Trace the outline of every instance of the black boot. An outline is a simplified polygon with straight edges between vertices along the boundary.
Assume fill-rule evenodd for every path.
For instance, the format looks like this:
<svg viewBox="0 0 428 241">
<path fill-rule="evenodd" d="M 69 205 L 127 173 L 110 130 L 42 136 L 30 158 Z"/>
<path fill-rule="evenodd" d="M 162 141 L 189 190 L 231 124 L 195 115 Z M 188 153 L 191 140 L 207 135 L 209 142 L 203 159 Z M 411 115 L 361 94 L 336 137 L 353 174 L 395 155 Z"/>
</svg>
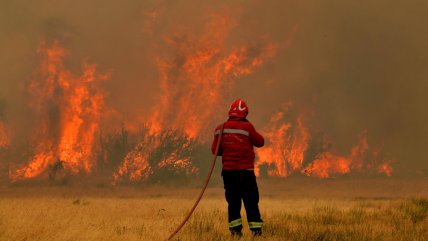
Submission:
<svg viewBox="0 0 428 241">
<path fill-rule="evenodd" d="M 233 237 L 242 237 L 242 226 L 237 227 L 231 228 L 230 227 L 230 231 Z"/>
<path fill-rule="evenodd" d="M 251 229 L 253 236 L 261 236 L 262 234 L 262 229 L 260 228 L 254 228 L 252 229 Z"/>
</svg>

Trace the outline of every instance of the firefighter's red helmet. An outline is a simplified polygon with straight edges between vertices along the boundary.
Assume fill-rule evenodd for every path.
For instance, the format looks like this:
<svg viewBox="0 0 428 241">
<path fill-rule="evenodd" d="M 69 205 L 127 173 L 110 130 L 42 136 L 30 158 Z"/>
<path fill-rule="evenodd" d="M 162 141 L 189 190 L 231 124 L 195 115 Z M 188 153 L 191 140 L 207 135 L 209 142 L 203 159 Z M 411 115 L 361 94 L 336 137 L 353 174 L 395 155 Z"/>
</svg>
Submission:
<svg viewBox="0 0 428 241">
<path fill-rule="evenodd" d="M 239 117 L 243 118 L 247 116 L 248 114 L 248 107 L 246 103 L 246 102 L 241 99 L 237 99 L 232 103 L 228 114 L 230 118 L 231 117 Z"/>
</svg>

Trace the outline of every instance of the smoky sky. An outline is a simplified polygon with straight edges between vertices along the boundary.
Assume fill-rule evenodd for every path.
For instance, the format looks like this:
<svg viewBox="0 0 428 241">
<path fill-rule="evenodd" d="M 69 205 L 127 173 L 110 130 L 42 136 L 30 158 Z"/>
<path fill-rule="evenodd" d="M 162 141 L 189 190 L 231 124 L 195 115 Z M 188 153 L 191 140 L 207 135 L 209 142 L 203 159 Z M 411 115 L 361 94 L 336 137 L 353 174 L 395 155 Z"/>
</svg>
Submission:
<svg viewBox="0 0 428 241">
<path fill-rule="evenodd" d="M 250 108 L 250 118 L 258 129 L 267 124 L 272 114 L 283 109 L 284 104 L 291 102 L 294 109 L 312 112 L 309 122 L 330 136 L 340 148 L 345 149 L 356 142 L 357 135 L 364 129 L 368 130 L 369 142 L 381 145 L 396 162 L 396 166 L 415 170 L 428 167 L 426 153 L 428 141 L 428 98 L 426 93 L 428 89 L 428 3 L 422 0 L 398 1 L 359 1 L 355 0 L 305 1 L 262 0 L 218 1 L 173 0 L 167 1 L 47 1 L 0 0 L 0 117 L 7 120 L 17 133 L 24 132 L 29 120 L 27 115 L 28 93 L 25 87 L 37 68 L 39 59 L 36 50 L 42 40 L 59 39 L 68 50 L 67 64 L 72 70 L 79 71 L 82 60 L 96 64 L 101 71 L 111 71 L 113 77 L 103 84 L 108 93 L 107 105 L 116 110 L 120 110 L 123 116 L 130 119 L 147 112 L 158 100 L 159 88 L 158 71 L 154 57 L 161 49 L 161 54 L 169 51 L 163 44 L 165 35 L 177 29 L 184 29 L 196 34 L 200 33 L 207 14 L 218 13 L 235 19 L 236 25 L 231 31 L 225 44 L 229 46 L 252 45 L 271 43 L 279 46 L 276 55 L 253 73 L 238 80 L 228 98 L 244 97 Z"/>
</svg>

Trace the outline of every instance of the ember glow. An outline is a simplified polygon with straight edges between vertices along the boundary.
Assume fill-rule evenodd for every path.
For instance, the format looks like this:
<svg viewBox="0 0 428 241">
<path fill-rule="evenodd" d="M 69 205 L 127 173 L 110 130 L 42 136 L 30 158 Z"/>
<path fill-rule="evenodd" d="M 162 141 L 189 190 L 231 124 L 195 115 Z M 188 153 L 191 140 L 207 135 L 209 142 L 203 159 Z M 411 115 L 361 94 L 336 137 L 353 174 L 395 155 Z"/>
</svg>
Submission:
<svg viewBox="0 0 428 241">
<path fill-rule="evenodd" d="M 16 181 L 41 175 L 49 167 L 61 162 L 64 169 L 74 174 L 84 172 L 89 173 L 94 166 L 93 155 L 95 144 L 95 136 L 99 129 L 101 113 L 104 107 L 104 94 L 96 87 L 101 80 L 105 80 L 107 76 L 98 74 L 95 65 L 84 64 L 81 76 L 76 76 L 67 69 L 64 63 L 64 59 L 67 55 L 67 51 L 56 41 L 51 44 L 43 43 L 38 50 L 41 60 L 38 76 L 32 80 L 28 89 L 32 108 L 41 115 L 40 126 L 35 132 L 35 154 L 28 164 L 16 170 L 11 170 L 10 177 L 12 181 Z"/>
</svg>

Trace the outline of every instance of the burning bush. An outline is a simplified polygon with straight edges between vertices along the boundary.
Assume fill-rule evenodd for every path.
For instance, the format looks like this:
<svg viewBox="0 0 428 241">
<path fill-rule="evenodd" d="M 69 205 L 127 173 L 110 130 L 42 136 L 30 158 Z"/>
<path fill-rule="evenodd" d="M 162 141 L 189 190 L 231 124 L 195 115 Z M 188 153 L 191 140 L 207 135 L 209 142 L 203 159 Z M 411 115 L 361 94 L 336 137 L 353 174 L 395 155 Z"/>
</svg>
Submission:
<svg viewBox="0 0 428 241">
<path fill-rule="evenodd" d="M 122 180 L 136 181 L 139 180 L 164 180 L 180 176 L 194 175 L 198 170 L 192 164 L 192 151 L 198 143 L 186 135 L 175 130 L 166 130 L 155 134 L 151 134 L 148 128 L 144 128 L 139 134 L 140 142 L 135 146 L 133 150 L 126 155 L 118 170 L 114 175 L 114 182 L 116 183 Z"/>
</svg>

